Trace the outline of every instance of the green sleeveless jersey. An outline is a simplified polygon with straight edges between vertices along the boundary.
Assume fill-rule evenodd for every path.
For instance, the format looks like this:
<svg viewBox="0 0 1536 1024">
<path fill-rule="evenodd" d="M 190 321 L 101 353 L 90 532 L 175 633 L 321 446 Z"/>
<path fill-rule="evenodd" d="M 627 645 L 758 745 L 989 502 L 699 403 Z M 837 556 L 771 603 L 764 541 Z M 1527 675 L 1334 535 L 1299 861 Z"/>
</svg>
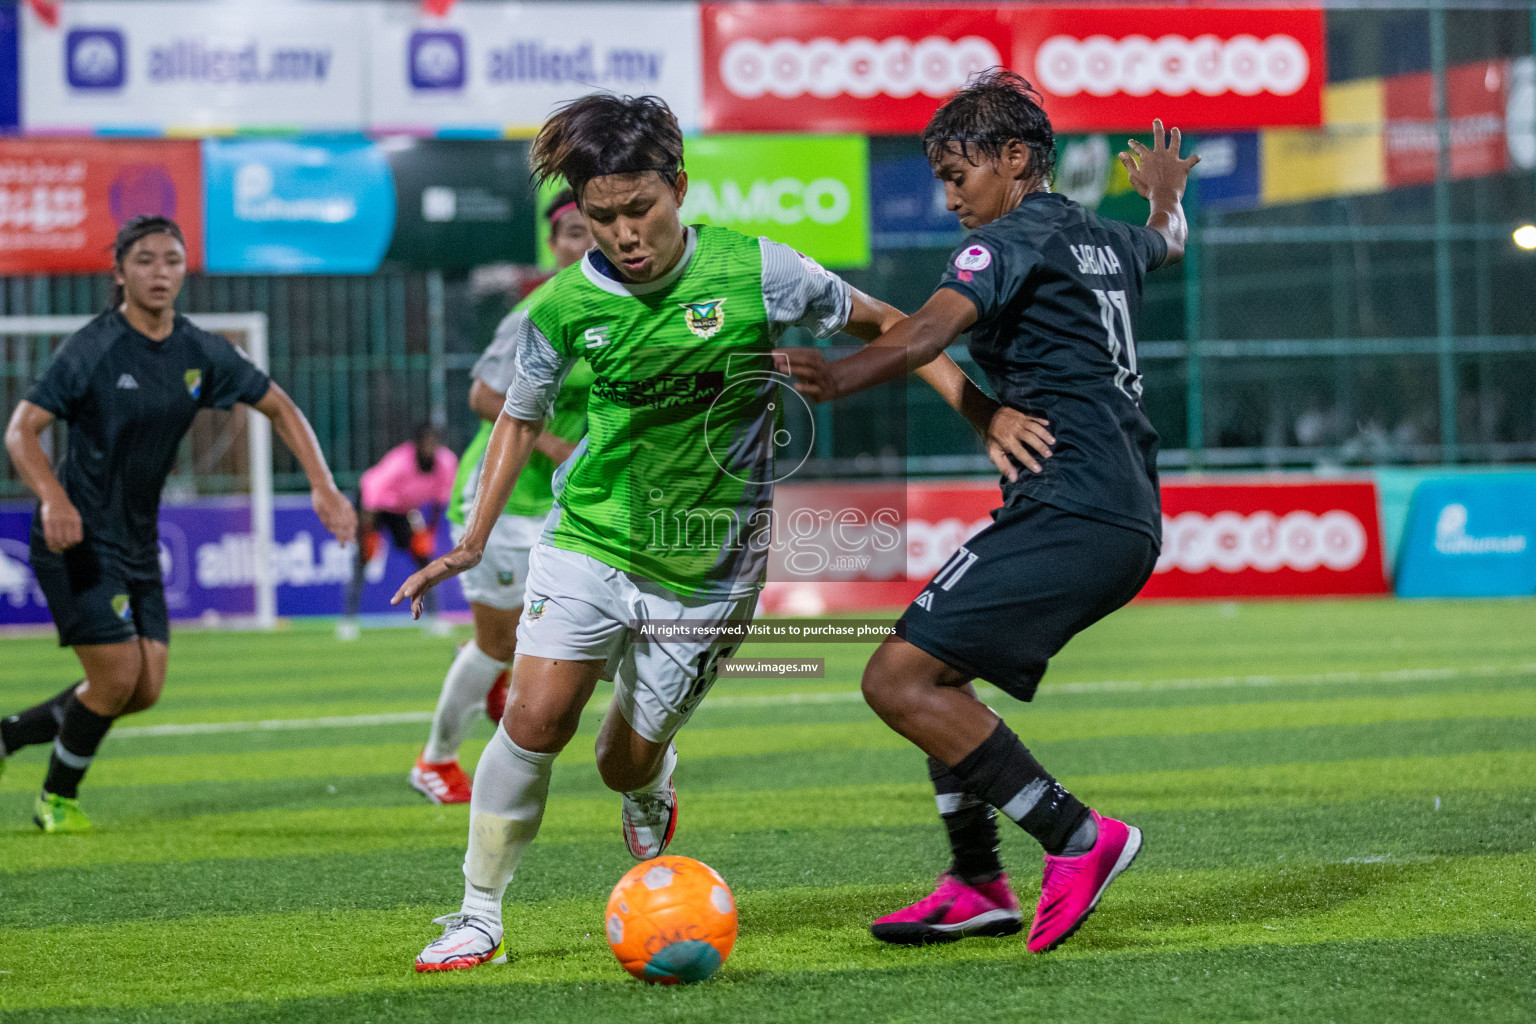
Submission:
<svg viewBox="0 0 1536 1024">
<path fill-rule="evenodd" d="M 544 428 L 565 441 L 578 442 L 586 430 L 587 391 L 595 377 L 585 362 L 578 362 L 569 373 L 556 397 L 553 410 Z M 553 505 L 552 479 L 557 467 L 552 458 L 534 450 L 524 471 L 520 474 L 504 510 L 504 514 L 528 517 L 544 517 Z M 450 522 L 461 526 L 465 524 L 476 497 L 493 424 L 482 420 L 475 435 L 461 457 L 446 513 Z M 518 319 L 526 314 L 529 298 L 516 305 L 497 332 L 496 337 L 473 373 L 498 391 L 508 386 L 516 335 L 515 328 Z"/>
<path fill-rule="evenodd" d="M 785 327 L 799 325 L 825 336 L 847 322 L 848 285 L 786 247 L 721 228 L 689 228 L 688 247 L 677 267 L 655 283 L 622 284 L 596 250 L 552 279 L 531 297 L 507 412 L 532 419 L 564 370 L 583 357 L 597 376 L 590 389 L 587 438 L 554 479 L 555 511 L 546 524 L 544 542 L 592 557 L 689 597 L 738 597 L 760 587 L 766 564 L 775 458 L 774 436 L 788 389 L 786 378 L 773 373 L 770 351 Z"/>
</svg>

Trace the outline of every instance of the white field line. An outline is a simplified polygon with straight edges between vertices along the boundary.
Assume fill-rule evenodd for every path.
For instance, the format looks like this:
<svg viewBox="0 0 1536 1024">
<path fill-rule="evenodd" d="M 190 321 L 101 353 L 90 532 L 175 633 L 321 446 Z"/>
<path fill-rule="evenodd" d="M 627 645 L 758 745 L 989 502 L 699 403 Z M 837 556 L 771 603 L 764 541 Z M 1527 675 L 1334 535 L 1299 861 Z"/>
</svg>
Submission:
<svg viewBox="0 0 1536 1024">
<path fill-rule="evenodd" d="M 1536 662 L 1508 664 L 1485 664 L 1460 667 L 1409 669 L 1368 672 L 1337 672 L 1310 674 L 1201 677 L 1154 680 L 1113 680 L 1047 684 L 1047 692 L 1072 694 L 1137 691 L 1152 691 L 1376 682 L 1399 683 L 1536 674 Z M 110 736 L 117 739 L 337 728 L 429 723 L 434 715 L 428 711 L 307 718 L 130 726 L 113 729 Z M 752 696 L 720 696 L 707 699 L 700 710 L 811 704 L 857 703 L 863 699 L 858 690 L 819 692 L 797 692 Z M 989 695 L 1002 692 L 983 683 L 982 688 Z"/>
</svg>

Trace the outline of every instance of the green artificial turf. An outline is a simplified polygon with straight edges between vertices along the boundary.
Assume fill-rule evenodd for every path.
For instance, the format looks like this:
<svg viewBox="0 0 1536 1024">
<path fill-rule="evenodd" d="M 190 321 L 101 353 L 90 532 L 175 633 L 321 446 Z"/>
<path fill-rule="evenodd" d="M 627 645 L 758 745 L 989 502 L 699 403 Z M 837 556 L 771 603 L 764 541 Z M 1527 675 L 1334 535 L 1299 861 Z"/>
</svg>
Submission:
<svg viewBox="0 0 1536 1024">
<path fill-rule="evenodd" d="M 868 921 L 923 894 L 947 859 L 921 756 L 872 717 L 856 692 L 869 645 L 766 645 L 745 654 L 826 657 L 825 680 L 722 680 L 680 739 L 681 824 L 672 850 L 720 869 L 738 895 L 742 935 L 720 975 L 705 985 L 659 991 L 627 979 L 605 946 L 600 919 L 609 888 L 630 863 L 618 831 L 617 799 L 599 782 L 590 749 L 605 701 L 601 691 L 557 768 L 545 825 L 507 896 L 509 965 L 417 977 L 411 958 L 437 932 L 430 919 L 457 907 L 467 809 L 431 807 L 404 784 L 454 645 L 410 630 L 371 630 L 360 644 L 336 644 L 323 624 L 297 625 L 275 634 L 178 633 L 162 705 L 118 725 L 81 792 L 98 828 L 85 836 L 40 836 L 27 820 L 47 748 L 13 756 L 0 783 L 0 1015 L 9 1024 L 97 1022 L 604 1021 L 927 1021 L 931 1020 L 1528 1022 L 1536 1018 L 1536 613 L 1532 602 L 1344 602 L 1132 606 L 1086 633 L 1061 654 L 1033 705 L 981 691 L 1063 782 L 1097 807 L 1142 826 L 1148 846 L 1088 924 L 1058 952 L 1033 957 L 1018 937 L 923 949 L 887 948 L 868 937 Z M 0 714 L 56 693 L 76 667 L 48 638 L 0 638 Z M 1038 895 L 1038 847 L 1005 822 L 1004 853 L 1023 903 Z M 492 728 L 483 721 L 463 753 L 472 763 Z"/>
</svg>

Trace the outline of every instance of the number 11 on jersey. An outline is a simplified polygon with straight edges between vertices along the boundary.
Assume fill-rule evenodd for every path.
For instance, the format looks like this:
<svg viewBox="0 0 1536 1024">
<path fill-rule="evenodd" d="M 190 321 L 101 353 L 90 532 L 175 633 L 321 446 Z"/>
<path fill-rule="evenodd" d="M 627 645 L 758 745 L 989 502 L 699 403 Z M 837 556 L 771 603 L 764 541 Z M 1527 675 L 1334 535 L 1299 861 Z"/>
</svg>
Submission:
<svg viewBox="0 0 1536 1024">
<path fill-rule="evenodd" d="M 1100 305 L 1101 320 L 1106 331 L 1109 352 L 1116 365 L 1115 385 L 1133 401 L 1139 399 L 1143 389 L 1140 375 L 1137 370 L 1137 362 L 1131 317 L 1125 291 L 1092 289 Z M 1124 342 L 1122 346 L 1121 335 L 1122 330 Z"/>
</svg>

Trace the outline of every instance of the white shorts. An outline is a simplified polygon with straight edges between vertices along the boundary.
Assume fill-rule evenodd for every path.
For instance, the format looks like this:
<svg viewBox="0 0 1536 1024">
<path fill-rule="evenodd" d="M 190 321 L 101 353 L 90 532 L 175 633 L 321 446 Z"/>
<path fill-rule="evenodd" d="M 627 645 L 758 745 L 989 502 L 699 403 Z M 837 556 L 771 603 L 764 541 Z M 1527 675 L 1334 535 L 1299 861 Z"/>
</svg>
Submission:
<svg viewBox="0 0 1536 1024">
<path fill-rule="evenodd" d="M 458 576 L 466 601 L 502 610 L 514 610 L 522 607 L 529 566 L 529 553 L 541 534 L 545 516 L 517 516 L 502 514 L 492 530 L 480 564 Z M 463 526 L 451 523 L 451 536 L 456 545 L 466 531 Z"/>
<path fill-rule="evenodd" d="M 740 643 L 737 639 L 659 643 L 637 639 L 630 625 L 643 620 L 686 619 L 714 622 L 750 620 L 756 608 L 757 593 L 726 599 L 689 599 L 657 584 L 637 578 L 588 556 L 540 543 L 534 547 L 530 561 L 526 607 L 517 631 L 517 654 L 556 659 L 605 662 L 603 678 L 615 681 L 614 703 L 637 734 L 653 743 L 665 743 L 682 727 L 715 682 L 720 657 L 729 657 Z"/>
</svg>

